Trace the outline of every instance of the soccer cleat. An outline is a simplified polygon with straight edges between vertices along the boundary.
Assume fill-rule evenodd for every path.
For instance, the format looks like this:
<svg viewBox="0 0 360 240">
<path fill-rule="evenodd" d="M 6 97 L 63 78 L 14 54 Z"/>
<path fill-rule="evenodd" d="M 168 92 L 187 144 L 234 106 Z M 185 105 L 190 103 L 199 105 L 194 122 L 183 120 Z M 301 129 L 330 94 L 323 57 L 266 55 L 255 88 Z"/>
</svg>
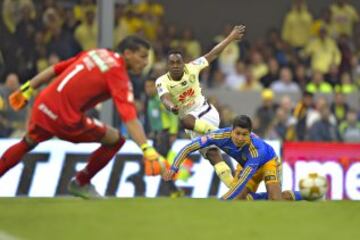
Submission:
<svg viewBox="0 0 360 240">
<path fill-rule="evenodd" d="M 178 189 L 178 190 L 170 192 L 170 198 L 180 198 L 185 196 L 185 191 L 181 189 Z"/>
<path fill-rule="evenodd" d="M 103 198 L 96 190 L 94 185 L 90 183 L 83 186 L 80 186 L 77 182 L 75 178 L 72 178 L 68 186 L 68 192 L 73 195 L 76 196 L 86 199 L 99 199 Z"/>
</svg>

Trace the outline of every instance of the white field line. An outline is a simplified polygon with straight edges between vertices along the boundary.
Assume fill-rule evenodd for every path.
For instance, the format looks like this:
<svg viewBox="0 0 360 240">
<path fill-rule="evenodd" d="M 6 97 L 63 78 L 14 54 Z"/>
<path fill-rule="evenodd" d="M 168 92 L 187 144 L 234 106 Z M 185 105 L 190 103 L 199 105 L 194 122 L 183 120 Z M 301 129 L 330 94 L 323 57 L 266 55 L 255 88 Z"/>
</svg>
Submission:
<svg viewBox="0 0 360 240">
<path fill-rule="evenodd" d="M 1 230 L 0 231 L 0 240 L 21 240 L 21 239 L 15 236 Z"/>
</svg>

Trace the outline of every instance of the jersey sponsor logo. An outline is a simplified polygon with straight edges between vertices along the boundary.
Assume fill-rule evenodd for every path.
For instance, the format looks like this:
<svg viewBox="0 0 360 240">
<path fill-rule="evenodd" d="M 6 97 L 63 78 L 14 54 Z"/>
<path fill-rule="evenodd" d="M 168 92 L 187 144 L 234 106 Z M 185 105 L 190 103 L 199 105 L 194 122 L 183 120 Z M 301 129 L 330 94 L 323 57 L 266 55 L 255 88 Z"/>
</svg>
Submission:
<svg viewBox="0 0 360 240">
<path fill-rule="evenodd" d="M 187 90 L 180 95 L 178 99 L 179 102 L 183 103 L 189 98 L 194 96 L 195 94 L 195 93 L 194 89 L 191 88 Z"/>
<path fill-rule="evenodd" d="M 38 107 L 38 109 L 51 119 L 54 120 L 56 120 L 58 117 L 53 111 L 48 108 L 48 106 L 47 106 L 43 103 L 41 103 Z"/>
</svg>

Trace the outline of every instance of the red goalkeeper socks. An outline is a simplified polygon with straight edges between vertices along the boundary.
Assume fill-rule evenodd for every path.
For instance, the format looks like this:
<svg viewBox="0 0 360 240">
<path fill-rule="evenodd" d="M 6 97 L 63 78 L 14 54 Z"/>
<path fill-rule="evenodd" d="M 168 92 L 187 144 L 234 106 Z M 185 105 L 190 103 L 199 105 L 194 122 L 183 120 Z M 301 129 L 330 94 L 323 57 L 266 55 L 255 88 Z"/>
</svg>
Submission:
<svg viewBox="0 0 360 240">
<path fill-rule="evenodd" d="M 92 153 L 89 159 L 88 163 L 84 169 L 80 171 L 76 174 L 76 179 L 80 186 L 90 183 L 91 178 L 97 174 L 101 169 L 107 165 L 107 164 L 119 150 L 123 145 L 125 143 L 125 139 L 121 138 L 119 142 L 116 145 L 112 146 L 107 146 L 103 145 L 99 147 L 96 151 Z"/>
<path fill-rule="evenodd" d="M 22 140 L 14 145 L 7 149 L 1 157 L 0 160 L 0 177 L 3 175 L 10 169 L 20 162 L 25 154 L 32 149 L 25 141 L 23 138 Z"/>
</svg>

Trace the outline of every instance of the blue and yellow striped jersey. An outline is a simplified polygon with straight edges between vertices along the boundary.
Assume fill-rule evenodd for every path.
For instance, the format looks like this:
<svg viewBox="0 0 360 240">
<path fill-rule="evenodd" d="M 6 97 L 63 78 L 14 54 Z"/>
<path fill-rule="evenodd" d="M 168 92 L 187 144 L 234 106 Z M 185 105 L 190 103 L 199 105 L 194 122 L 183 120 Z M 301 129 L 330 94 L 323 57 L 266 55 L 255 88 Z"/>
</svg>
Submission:
<svg viewBox="0 0 360 240">
<path fill-rule="evenodd" d="M 233 199 L 238 195 L 258 169 L 269 161 L 275 158 L 276 156 L 274 149 L 262 139 L 251 132 L 250 143 L 239 148 L 232 142 L 231 135 L 232 128 L 224 128 L 212 132 L 206 135 L 197 138 L 187 145 L 179 152 L 174 161 L 171 168 L 172 170 L 177 171 L 187 155 L 199 149 L 214 145 L 215 145 L 237 161 L 244 169 L 239 177 L 239 181 L 230 189 L 228 193 L 223 196 L 223 199 Z"/>
</svg>

